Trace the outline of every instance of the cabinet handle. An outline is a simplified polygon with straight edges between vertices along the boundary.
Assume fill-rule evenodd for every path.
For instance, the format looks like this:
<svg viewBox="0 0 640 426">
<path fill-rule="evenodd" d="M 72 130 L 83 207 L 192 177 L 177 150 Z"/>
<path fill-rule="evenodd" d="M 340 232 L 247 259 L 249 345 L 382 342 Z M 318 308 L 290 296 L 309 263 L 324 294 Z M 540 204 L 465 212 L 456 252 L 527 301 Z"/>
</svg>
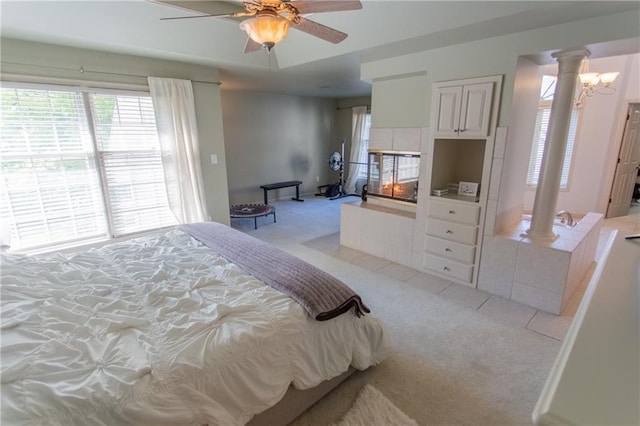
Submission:
<svg viewBox="0 0 640 426">
<path fill-rule="evenodd" d="M 449 230 L 446 230 L 446 234 L 453 234 L 453 231 Z"/>
<path fill-rule="evenodd" d="M 449 248 L 445 248 L 445 252 L 451 252 L 453 251 Z"/>
<path fill-rule="evenodd" d="M 466 129 L 460 129 L 459 132 L 463 132 L 467 130 Z"/>
<path fill-rule="evenodd" d="M 452 210 L 449 210 L 449 214 L 455 214 L 456 212 Z"/>
<path fill-rule="evenodd" d="M 450 268 L 446 266 L 443 268 L 443 270 L 448 271 L 450 271 Z"/>
</svg>

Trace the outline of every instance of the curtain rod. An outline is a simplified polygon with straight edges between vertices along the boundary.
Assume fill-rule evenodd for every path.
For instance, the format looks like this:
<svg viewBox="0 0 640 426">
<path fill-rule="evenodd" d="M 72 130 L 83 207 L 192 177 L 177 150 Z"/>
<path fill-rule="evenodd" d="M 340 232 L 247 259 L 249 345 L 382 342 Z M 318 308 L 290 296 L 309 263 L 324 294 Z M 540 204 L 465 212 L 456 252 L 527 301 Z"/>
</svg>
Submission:
<svg viewBox="0 0 640 426">
<path fill-rule="evenodd" d="M 40 65 L 20 63 L 18 62 L 2 61 L 0 63 L 23 66 L 28 66 L 40 68 L 45 68 L 58 70 L 71 71 L 77 71 L 82 74 L 89 73 L 131 77 L 139 78 L 143 78 L 146 80 L 148 76 L 136 74 L 120 73 L 111 72 L 103 71 L 96 71 L 88 70 L 83 67 L 78 68 L 58 67 L 46 65 Z M 199 83 L 212 84 L 220 86 L 222 83 L 218 81 L 211 81 L 191 80 L 192 82 Z"/>
<path fill-rule="evenodd" d="M 354 106 L 344 107 L 337 107 L 336 110 L 350 109 L 356 107 L 362 106 L 366 106 L 369 111 L 371 107 L 371 105 L 352 105 Z"/>
</svg>

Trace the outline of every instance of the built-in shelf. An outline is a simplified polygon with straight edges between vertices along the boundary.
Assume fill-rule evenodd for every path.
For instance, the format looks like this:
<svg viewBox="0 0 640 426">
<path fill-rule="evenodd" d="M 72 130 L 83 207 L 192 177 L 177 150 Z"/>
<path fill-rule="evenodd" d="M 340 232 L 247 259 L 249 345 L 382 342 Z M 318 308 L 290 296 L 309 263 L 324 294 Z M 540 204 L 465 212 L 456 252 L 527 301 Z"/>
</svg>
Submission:
<svg viewBox="0 0 640 426">
<path fill-rule="evenodd" d="M 482 139 L 435 139 L 433 142 L 433 161 L 431 167 L 431 175 L 430 190 L 445 188 L 450 184 L 457 184 L 462 181 L 476 183 L 482 188 L 482 179 L 483 175 L 486 140 Z M 450 193 L 446 195 L 458 195 Z"/>
</svg>

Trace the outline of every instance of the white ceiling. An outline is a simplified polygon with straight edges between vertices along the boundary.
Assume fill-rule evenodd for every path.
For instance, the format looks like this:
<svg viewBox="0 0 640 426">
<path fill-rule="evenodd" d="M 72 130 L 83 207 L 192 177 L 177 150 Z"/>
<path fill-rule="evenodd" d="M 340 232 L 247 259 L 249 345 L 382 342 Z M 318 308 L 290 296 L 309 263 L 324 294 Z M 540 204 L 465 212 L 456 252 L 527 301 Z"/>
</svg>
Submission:
<svg viewBox="0 0 640 426">
<path fill-rule="evenodd" d="M 196 14 L 176 8 L 143 0 L 111 1 L 83 0 L 77 1 L 57 1 L 1 0 L 0 5 L 1 24 L 0 34 L 4 37 L 183 61 L 213 66 L 220 69 L 223 88 L 255 90 L 323 97 L 346 97 L 370 94 L 370 84 L 360 81 L 360 63 L 475 40 L 602 15 L 626 11 L 640 8 L 640 2 L 578 1 L 396 1 L 362 0 L 363 8 L 359 10 L 312 14 L 304 17 L 350 34 L 345 41 L 336 45 L 292 29 L 285 40 L 277 45 L 269 56 L 265 52 L 243 53 L 246 35 L 232 19 L 207 18 L 161 21 L 163 17 L 186 16 Z M 216 2 L 202 1 L 203 7 Z"/>
</svg>

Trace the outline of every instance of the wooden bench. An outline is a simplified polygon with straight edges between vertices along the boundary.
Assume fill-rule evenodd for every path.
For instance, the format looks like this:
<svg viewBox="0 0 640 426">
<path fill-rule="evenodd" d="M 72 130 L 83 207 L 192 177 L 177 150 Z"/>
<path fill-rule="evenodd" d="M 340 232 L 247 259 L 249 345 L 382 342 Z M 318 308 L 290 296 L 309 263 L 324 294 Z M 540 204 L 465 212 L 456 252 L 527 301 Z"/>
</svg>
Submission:
<svg viewBox="0 0 640 426">
<path fill-rule="evenodd" d="M 260 186 L 264 192 L 264 204 L 268 206 L 268 191 L 271 190 L 296 186 L 296 196 L 291 199 L 297 201 L 301 202 L 305 200 L 299 198 L 299 187 L 302 183 L 302 181 L 287 181 L 285 182 L 281 182 L 264 185 Z"/>
</svg>

